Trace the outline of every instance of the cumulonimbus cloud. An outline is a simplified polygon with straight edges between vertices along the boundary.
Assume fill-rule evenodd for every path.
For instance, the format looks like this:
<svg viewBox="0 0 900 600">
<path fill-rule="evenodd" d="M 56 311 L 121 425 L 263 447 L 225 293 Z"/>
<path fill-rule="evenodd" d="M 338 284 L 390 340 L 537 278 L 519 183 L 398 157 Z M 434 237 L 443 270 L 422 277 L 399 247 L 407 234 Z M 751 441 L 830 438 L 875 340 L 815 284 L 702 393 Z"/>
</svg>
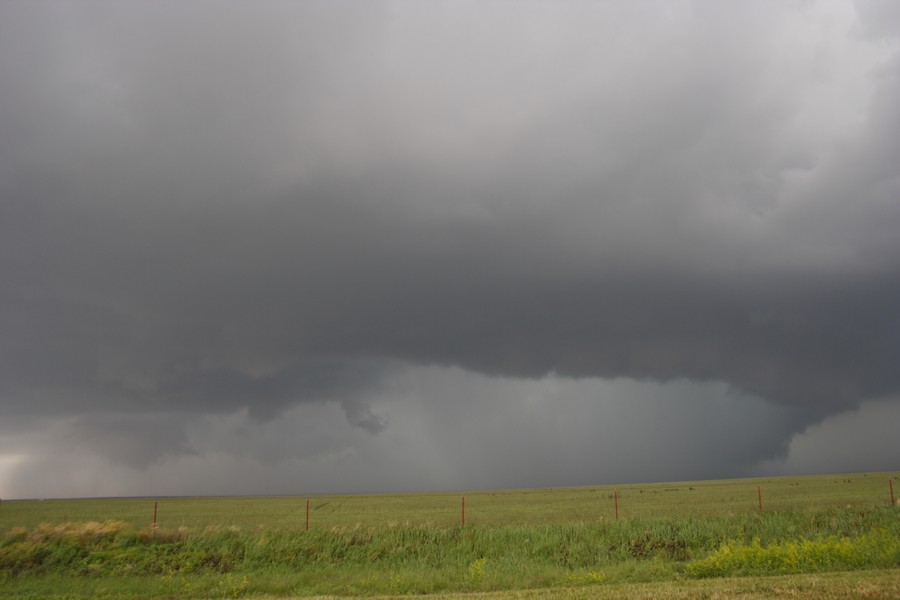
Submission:
<svg viewBox="0 0 900 600">
<path fill-rule="evenodd" d="M 365 402 L 398 364 L 458 366 L 481 374 L 535 378 L 547 376 L 716 381 L 800 411 L 804 424 L 900 389 L 894 358 L 900 343 L 899 135 L 900 61 L 891 9 L 877 3 L 740 4 L 670 3 L 663 11 L 640 4 L 370 3 L 135 5 L 135 11 L 86 2 L 68 6 L 11 2 L 0 9 L 0 128 L 4 142 L 0 151 L 0 391 L 5 412 L 65 415 L 87 411 L 223 413 L 242 409 L 266 419 L 299 402 L 340 401 L 350 422 L 375 433 L 386 424 Z"/>
</svg>

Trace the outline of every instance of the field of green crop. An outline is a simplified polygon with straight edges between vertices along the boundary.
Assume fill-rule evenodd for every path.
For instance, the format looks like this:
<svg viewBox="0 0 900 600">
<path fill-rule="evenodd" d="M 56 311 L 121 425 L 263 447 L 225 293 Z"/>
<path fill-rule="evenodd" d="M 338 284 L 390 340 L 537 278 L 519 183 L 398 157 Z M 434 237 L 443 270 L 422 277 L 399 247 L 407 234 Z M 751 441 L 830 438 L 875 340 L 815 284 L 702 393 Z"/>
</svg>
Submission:
<svg viewBox="0 0 900 600">
<path fill-rule="evenodd" d="M 463 498 L 459 492 L 408 494 L 310 496 L 307 522 L 307 497 L 153 498 L 3 501 L 0 505 L 0 598 L 197 598 L 339 596 L 426 594 L 454 596 L 473 592 L 494 592 L 507 599 L 536 590 L 572 598 L 617 593 L 637 597 L 656 588 L 662 597 L 691 594 L 728 597 L 727 585 L 736 595 L 751 597 L 756 587 L 744 589 L 738 576 L 787 578 L 784 589 L 814 591 L 806 597 L 853 597 L 859 590 L 841 585 L 849 579 L 833 578 L 820 595 L 821 574 L 851 571 L 873 597 L 891 597 L 900 585 L 900 508 L 890 505 L 889 479 L 898 472 L 523 490 L 465 492 L 465 527 L 462 523 Z M 158 527 L 152 528 L 155 505 Z"/>
</svg>

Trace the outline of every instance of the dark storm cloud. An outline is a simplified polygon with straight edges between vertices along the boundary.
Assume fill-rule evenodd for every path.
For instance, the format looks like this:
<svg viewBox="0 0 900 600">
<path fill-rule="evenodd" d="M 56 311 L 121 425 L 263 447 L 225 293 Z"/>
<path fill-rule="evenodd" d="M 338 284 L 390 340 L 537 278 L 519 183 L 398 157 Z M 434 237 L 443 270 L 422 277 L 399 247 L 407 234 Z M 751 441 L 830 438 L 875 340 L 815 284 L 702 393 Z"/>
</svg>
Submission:
<svg viewBox="0 0 900 600">
<path fill-rule="evenodd" d="M 493 376 L 539 379 L 552 373 L 562 377 L 717 382 L 787 408 L 777 414 L 781 450 L 791 432 L 870 399 L 898 394 L 900 377 L 893 363 L 900 347 L 900 178 L 900 62 L 895 11 L 883 3 L 666 3 L 332 3 L 6 2 L 0 9 L 0 396 L 5 415 L 138 415 L 247 413 L 264 421 L 302 403 L 339 402 L 349 423 L 375 434 L 390 423 L 371 405 L 401 364 L 440 365 Z M 149 464 L 159 456 L 134 447 L 131 464 Z M 191 450 L 185 433 L 175 431 L 171 447 Z"/>
<path fill-rule="evenodd" d="M 349 425 L 336 404 L 298 404 L 273 421 L 260 423 L 242 414 L 216 415 L 188 421 L 189 448 L 172 447 L 171 422 L 154 418 L 135 428 L 128 419 L 76 419 L 30 441 L 41 450 L 23 458 L 7 482 L 6 490 L 30 490 L 31 496 L 146 494 L 200 494 L 340 492 L 459 489 L 635 482 L 748 474 L 758 458 L 774 456 L 790 430 L 787 409 L 729 391 L 724 384 L 700 384 L 683 381 L 662 384 L 549 377 L 541 380 L 512 379 L 465 374 L 454 368 L 416 367 L 395 374 L 386 385 L 387 395 L 375 407 L 390 423 L 377 437 Z"/>
</svg>

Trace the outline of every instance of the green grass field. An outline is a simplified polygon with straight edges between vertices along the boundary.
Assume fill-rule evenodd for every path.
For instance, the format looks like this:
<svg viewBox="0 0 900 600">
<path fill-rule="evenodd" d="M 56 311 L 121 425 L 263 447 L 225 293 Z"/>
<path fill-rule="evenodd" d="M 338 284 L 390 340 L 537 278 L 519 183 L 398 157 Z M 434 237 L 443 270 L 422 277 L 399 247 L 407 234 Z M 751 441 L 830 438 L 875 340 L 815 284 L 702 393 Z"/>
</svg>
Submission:
<svg viewBox="0 0 900 600">
<path fill-rule="evenodd" d="M 615 519 L 614 492 L 618 490 L 619 518 L 720 517 L 758 512 L 758 484 L 761 489 L 764 512 L 834 508 L 866 508 L 890 504 L 889 479 L 895 472 L 742 479 L 584 487 L 523 489 L 465 492 L 466 525 L 482 527 L 585 523 Z M 381 528 L 400 524 L 444 528 L 458 526 L 461 520 L 461 492 L 310 496 L 310 527 L 315 528 L 349 527 L 358 526 Z M 164 528 L 238 527 L 246 530 L 261 528 L 291 530 L 304 529 L 306 518 L 306 496 L 289 497 L 231 497 L 163 498 L 158 500 L 158 524 Z M 152 525 L 154 498 L 117 498 L 111 499 L 41 500 L 8 500 L 0 503 L 0 532 L 16 526 L 32 527 L 44 523 L 121 520 L 138 529 Z M 894 493 L 900 498 L 900 481 Z"/>
<path fill-rule="evenodd" d="M 894 597 L 900 583 L 900 509 L 890 506 L 889 479 L 900 472 L 522 490 L 474 491 L 465 493 L 465 528 L 461 527 L 461 493 L 440 493 L 310 496 L 309 531 L 305 531 L 307 497 L 158 498 L 3 501 L 0 505 L 0 598 L 189 598 L 339 596 L 430 594 L 448 598 L 474 592 L 499 594 L 497 598 L 529 597 L 533 590 L 562 597 L 658 597 L 683 596 L 760 597 L 774 595 L 751 581 L 772 578 L 799 597 L 854 597 L 864 587 L 871 597 Z M 158 506 L 158 530 L 151 529 L 155 501 Z M 852 579 L 824 574 L 853 571 Z"/>
</svg>

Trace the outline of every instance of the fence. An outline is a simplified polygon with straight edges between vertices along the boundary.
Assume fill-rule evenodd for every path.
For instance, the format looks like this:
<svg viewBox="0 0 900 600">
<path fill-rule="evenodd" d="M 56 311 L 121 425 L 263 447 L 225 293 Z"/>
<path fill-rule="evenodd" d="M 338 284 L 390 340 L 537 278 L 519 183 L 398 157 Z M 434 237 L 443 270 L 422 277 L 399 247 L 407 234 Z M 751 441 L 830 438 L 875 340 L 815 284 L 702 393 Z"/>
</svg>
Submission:
<svg viewBox="0 0 900 600">
<path fill-rule="evenodd" d="M 0 533 L 16 526 L 33 527 L 41 523 L 123 520 L 137 527 L 187 528 L 234 527 L 242 529 L 272 528 L 302 530 L 313 528 L 424 526 L 447 528 L 610 521 L 634 518 L 703 517 L 812 508 L 864 508 L 897 504 L 893 483 L 894 473 L 857 474 L 627 485 L 465 492 L 342 495 L 269 497 L 127 498 L 65 500 L 4 500 L 0 506 Z"/>
</svg>

